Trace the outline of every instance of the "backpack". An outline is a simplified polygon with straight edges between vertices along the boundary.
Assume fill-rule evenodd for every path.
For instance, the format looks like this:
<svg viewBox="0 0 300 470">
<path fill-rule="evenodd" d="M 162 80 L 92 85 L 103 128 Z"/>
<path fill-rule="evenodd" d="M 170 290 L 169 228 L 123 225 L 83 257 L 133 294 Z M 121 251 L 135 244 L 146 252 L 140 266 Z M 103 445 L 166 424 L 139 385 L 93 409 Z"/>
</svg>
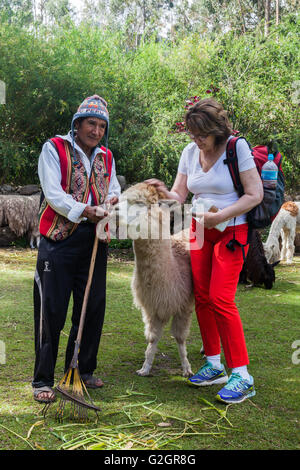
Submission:
<svg viewBox="0 0 300 470">
<path fill-rule="evenodd" d="M 247 214 L 247 220 L 251 229 L 261 229 L 270 225 L 279 211 L 284 201 L 284 191 L 285 183 L 284 176 L 281 165 L 282 161 L 282 155 L 277 151 L 273 153 L 274 155 L 274 161 L 278 168 L 278 174 L 276 190 L 264 189 L 264 197 L 261 203 L 252 209 Z M 243 187 L 240 180 L 238 165 L 238 160 L 236 150 L 237 141 L 244 137 L 234 137 L 228 141 L 226 151 L 226 158 L 223 163 L 227 164 L 234 186 L 240 197 L 244 194 Z M 248 142 L 247 142 L 253 156 L 259 174 L 261 175 L 262 166 L 268 161 L 268 154 L 270 153 L 268 147 L 261 145 L 251 148 Z"/>
</svg>

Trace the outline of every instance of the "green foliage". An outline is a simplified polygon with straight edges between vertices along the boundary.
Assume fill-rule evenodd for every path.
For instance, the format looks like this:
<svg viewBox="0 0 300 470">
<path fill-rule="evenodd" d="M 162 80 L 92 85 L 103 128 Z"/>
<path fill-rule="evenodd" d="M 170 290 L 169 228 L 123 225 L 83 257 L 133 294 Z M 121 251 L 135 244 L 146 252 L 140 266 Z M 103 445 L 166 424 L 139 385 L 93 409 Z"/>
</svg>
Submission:
<svg viewBox="0 0 300 470">
<path fill-rule="evenodd" d="M 181 151 L 188 142 L 186 135 L 174 133 L 175 122 L 183 120 L 185 100 L 194 95 L 205 97 L 212 84 L 220 90 L 214 95 L 227 109 L 234 126 L 254 145 L 276 141 L 285 157 L 284 167 L 289 188 L 296 190 L 300 179 L 298 122 L 299 118 L 299 76 L 297 68 L 299 57 L 297 30 L 299 23 L 296 16 L 290 15 L 278 26 L 271 27 L 269 38 L 263 37 L 259 29 L 239 36 L 233 32 L 204 37 L 191 33 L 173 42 L 154 39 L 143 40 L 137 48 L 128 47 L 127 37 L 121 30 L 113 33 L 90 25 L 59 27 L 33 33 L 4 21 L 0 27 L 0 79 L 6 83 L 6 105 L 1 105 L 0 126 L 0 182 L 28 183 L 37 181 L 37 159 L 43 143 L 52 135 L 68 133 L 73 113 L 85 97 L 97 93 L 108 101 L 110 116 L 110 145 L 117 163 L 117 173 L 124 174 L 130 183 L 150 177 L 159 177 L 170 185 L 174 180 Z"/>
<path fill-rule="evenodd" d="M 2 21 L 6 21 L 10 24 L 14 24 L 25 25 L 27 26 L 31 24 L 33 20 L 33 0 L 0 0 L 0 16 Z"/>
<path fill-rule="evenodd" d="M 121 240 L 117 239 L 111 239 L 110 243 L 109 244 L 109 248 L 110 250 L 119 249 L 128 249 L 132 248 L 132 240 L 128 239 Z"/>
<path fill-rule="evenodd" d="M 35 182 L 38 178 L 37 175 L 38 153 L 38 149 L 33 146 L 27 146 L 29 145 L 15 143 L 9 140 L 0 139 L 0 184 L 3 184 L 7 182 L 13 182 L 16 184 L 26 184 L 31 181 Z"/>
</svg>

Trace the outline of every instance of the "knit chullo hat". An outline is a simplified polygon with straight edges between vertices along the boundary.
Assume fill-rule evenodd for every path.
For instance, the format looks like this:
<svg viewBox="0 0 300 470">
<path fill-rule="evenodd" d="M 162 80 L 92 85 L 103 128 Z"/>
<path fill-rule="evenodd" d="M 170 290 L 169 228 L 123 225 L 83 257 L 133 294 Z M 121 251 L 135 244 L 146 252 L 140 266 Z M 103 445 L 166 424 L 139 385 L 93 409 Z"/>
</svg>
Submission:
<svg viewBox="0 0 300 470">
<path fill-rule="evenodd" d="M 105 131 L 106 162 L 106 171 L 107 171 L 108 167 L 108 156 L 107 152 L 108 148 L 109 121 L 109 114 L 107 108 L 107 104 L 105 100 L 101 97 L 97 95 L 95 95 L 86 98 L 80 105 L 77 111 L 72 118 L 71 129 L 72 138 L 73 152 L 75 157 L 75 129 L 74 125 L 75 121 L 79 118 L 96 117 L 103 120 L 107 123 Z M 106 172 L 104 176 L 108 177 L 108 173 Z"/>
</svg>

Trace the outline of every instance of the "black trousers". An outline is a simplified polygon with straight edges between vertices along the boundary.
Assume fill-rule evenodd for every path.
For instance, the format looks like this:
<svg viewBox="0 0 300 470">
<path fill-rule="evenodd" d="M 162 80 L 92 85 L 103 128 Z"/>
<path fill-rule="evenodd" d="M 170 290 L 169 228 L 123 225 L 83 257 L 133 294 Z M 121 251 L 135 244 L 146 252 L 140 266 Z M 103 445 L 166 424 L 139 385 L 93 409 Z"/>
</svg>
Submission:
<svg viewBox="0 0 300 470">
<path fill-rule="evenodd" d="M 71 294 L 73 294 L 73 302 L 72 325 L 66 350 L 65 365 L 65 372 L 68 368 L 74 353 L 74 344 L 78 330 L 84 293 L 87 282 L 91 257 L 95 236 L 95 224 L 80 224 L 71 236 L 56 243 L 42 236 L 39 248 L 34 283 L 34 313 L 35 335 L 35 360 L 34 375 L 32 386 L 37 387 L 47 385 L 54 386 L 54 372 L 58 351 L 60 332 L 64 327 Z M 89 297 L 78 362 L 80 374 L 92 374 L 97 367 L 97 356 L 105 312 L 107 251 L 107 244 L 99 241 L 92 283 Z"/>
</svg>

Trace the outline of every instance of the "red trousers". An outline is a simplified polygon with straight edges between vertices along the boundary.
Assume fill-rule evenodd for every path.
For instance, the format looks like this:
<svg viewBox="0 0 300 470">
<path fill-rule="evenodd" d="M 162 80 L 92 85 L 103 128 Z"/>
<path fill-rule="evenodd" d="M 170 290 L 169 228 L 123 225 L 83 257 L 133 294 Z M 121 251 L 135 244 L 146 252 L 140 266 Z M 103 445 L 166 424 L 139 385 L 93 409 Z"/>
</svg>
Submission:
<svg viewBox="0 0 300 470">
<path fill-rule="evenodd" d="M 204 229 L 204 238 L 203 247 L 199 248 L 196 238 L 191 231 L 190 247 L 195 299 L 195 308 L 206 356 L 220 354 L 222 344 L 227 367 L 231 368 L 248 365 L 249 361 L 247 351 L 241 319 L 235 303 L 235 296 L 240 272 L 243 265 L 242 247 L 235 245 L 235 251 L 230 251 L 225 245 L 233 238 L 234 230 L 236 240 L 242 244 L 247 244 L 248 224 L 242 224 L 235 227 L 227 227 L 222 233 L 216 229 Z M 193 220 L 192 229 L 195 230 L 195 221 Z M 246 256 L 248 246 L 244 248 Z"/>
</svg>

